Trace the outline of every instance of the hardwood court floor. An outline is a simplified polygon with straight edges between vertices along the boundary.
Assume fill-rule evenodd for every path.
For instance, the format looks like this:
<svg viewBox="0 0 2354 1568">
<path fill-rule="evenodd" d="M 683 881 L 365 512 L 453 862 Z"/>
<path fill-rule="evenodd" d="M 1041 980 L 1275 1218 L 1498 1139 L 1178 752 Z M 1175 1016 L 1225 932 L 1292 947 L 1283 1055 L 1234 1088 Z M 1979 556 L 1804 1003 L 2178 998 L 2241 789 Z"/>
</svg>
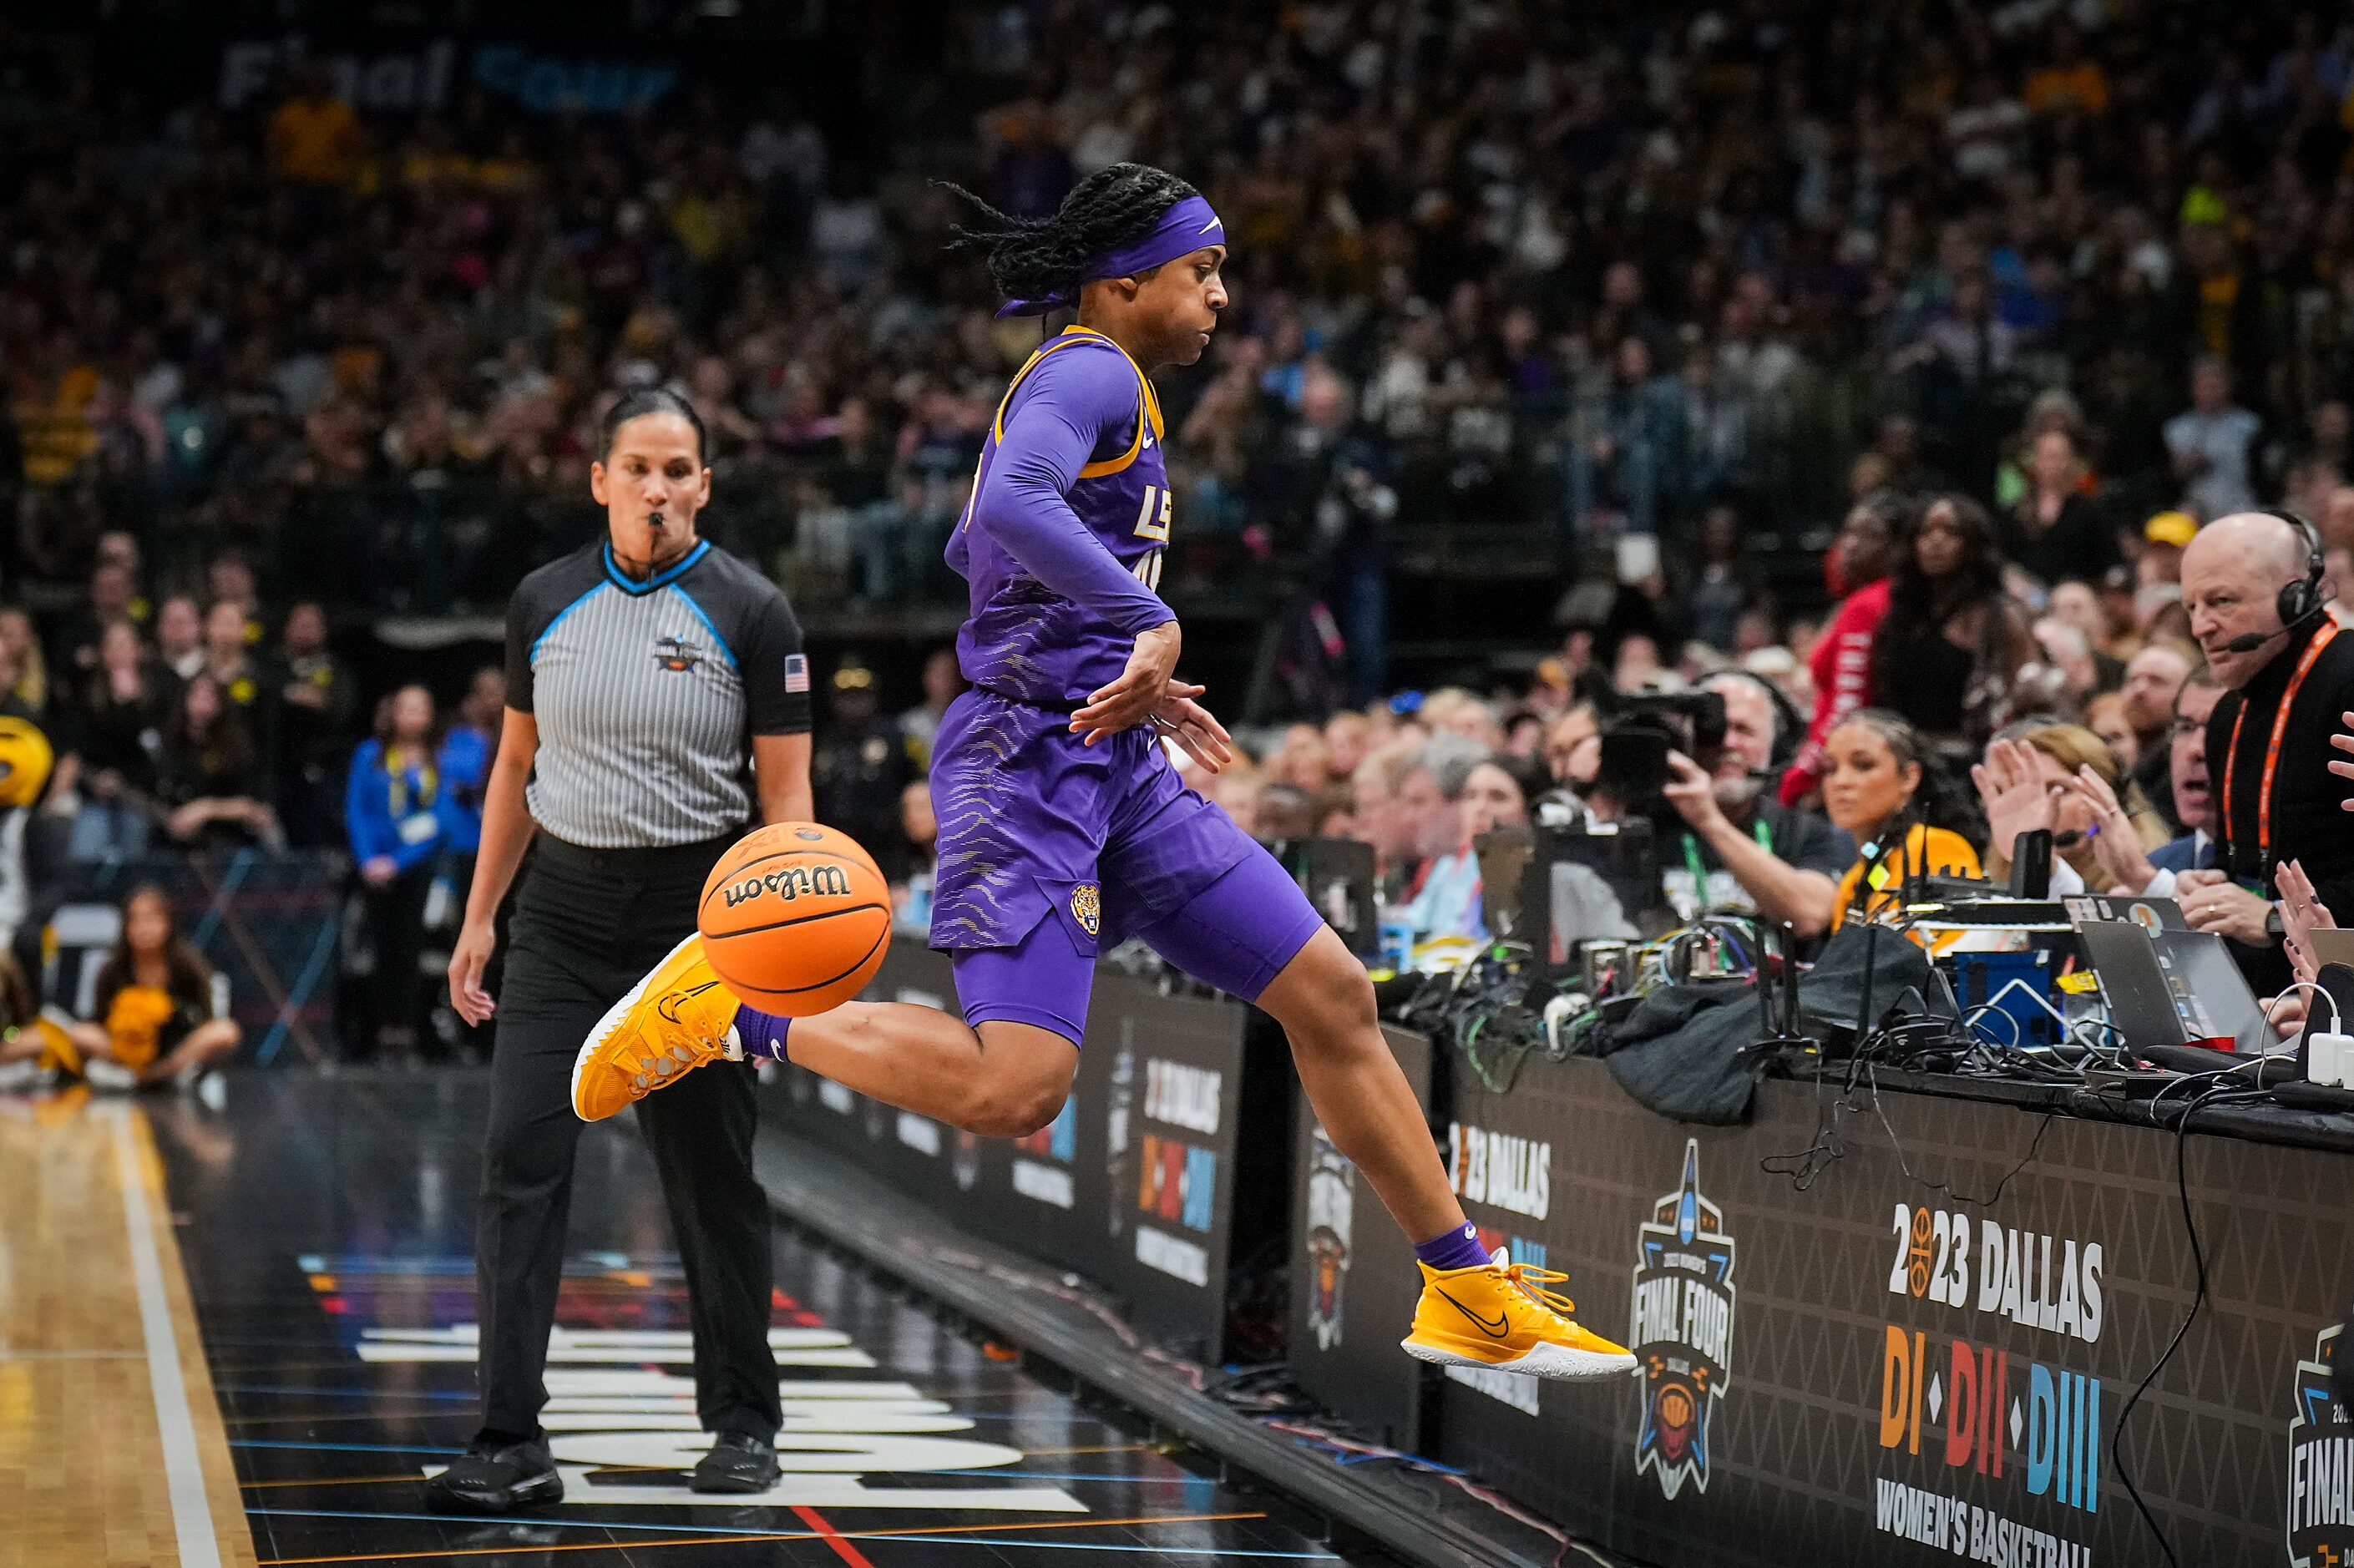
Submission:
<svg viewBox="0 0 2354 1568">
<path fill-rule="evenodd" d="M 39 1102 L 0 1097 L 0 1568 L 191 1563 L 253 1564 L 255 1558 L 203 1355 L 143 1113 L 129 1103 L 91 1104 L 87 1090 Z"/>
<path fill-rule="evenodd" d="M 683 1284 L 652 1166 L 626 1121 L 591 1129 L 583 1139 L 546 1417 L 568 1488 L 563 1505 L 504 1520 L 448 1520 L 424 1508 L 423 1479 L 461 1448 L 474 1429 L 472 1215 L 485 1083 L 468 1073 L 315 1075 L 283 1071 L 234 1076 L 221 1112 L 170 1097 L 141 1099 L 161 1154 L 204 1350 L 180 1336 L 191 1401 L 209 1414 L 217 1505 L 241 1493 L 250 1541 L 224 1515 L 221 1561 L 272 1568 L 330 1563 L 536 1568 L 987 1565 L 1342 1563 L 1292 1527 L 1279 1504 L 1196 1475 L 861 1276 L 779 1232 L 772 1320 L 788 1414 L 780 1487 L 758 1498 L 696 1498 L 680 1473 L 703 1451 L 693 1406 Z M 122 1199 L 101 1200 L 117 1112 L 0 1102 L 0 1209 L 13 1252 L 20 1234 L 42 1236 L 43 1262 L 15 1255 L 0 1285 L 1 1343 L 101 1351 L 80 1363 L 0 1361 L 0 1565 L 175 1562 L 153 1435 L 118 1441 L 147 1407 L 138 1314 L 122 1282 Z"/>
</svg>

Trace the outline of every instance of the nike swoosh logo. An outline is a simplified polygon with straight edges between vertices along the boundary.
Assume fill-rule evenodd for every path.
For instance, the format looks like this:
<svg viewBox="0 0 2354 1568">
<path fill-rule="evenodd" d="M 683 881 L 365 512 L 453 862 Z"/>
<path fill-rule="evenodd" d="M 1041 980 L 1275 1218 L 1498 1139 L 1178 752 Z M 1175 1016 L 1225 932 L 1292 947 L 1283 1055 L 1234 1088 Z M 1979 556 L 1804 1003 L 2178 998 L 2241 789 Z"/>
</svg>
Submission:
<svg viewBox="0 0 2354 1568">
<path fill-rule="evenodd" d="M 1492 1322 L 1468 1308 L 1444 1290 L 1437 1293 L 1455 1307 L 1490 1336 L 1501 1339 L 1511 1331 L 1507 1315 L 1500 1313 Z"/>
<path fill-rule="evenodd" d="M 676 1001 L 685 998 L 697 997 L 716 986 L 716 982 L 709 982 L 684 992 L 667 992 L 657 1004 L 658 1014 L 672 1024 L 681 1024 L 682 1021 L 674 1010 Z"/>
<path fill-rule="evenodd" d="M 1222 220 L 1214 217 L 1202 227 L 1198 233 L 1206 233 L 1221 227 Z"/>
</svg>

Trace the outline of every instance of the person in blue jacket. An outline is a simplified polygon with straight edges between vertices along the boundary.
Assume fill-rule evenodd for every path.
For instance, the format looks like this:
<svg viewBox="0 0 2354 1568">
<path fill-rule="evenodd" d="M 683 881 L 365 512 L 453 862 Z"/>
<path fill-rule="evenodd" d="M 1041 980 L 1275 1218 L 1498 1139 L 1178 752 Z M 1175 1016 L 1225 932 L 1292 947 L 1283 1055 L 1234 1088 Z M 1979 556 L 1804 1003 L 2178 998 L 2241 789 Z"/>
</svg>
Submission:
<svg viewBox="0 0 2354 1568">
<path fill-rule="evenodd" d="M 479 849 L 482 807 L 482 793 L 495 752 L 505 694 L 504 673 L 495 665 L 478 670 L 439 749 L 439 761 L 451 806 L 451 852 L 471 858 Z M 453 879 L 461 895 L 468 883 L 468 875 L 459 874 Z"/>
<path fill-rule="evenodd" d="M 360 744 L 352 761 L 345 794 L 345 825 L 358 871 L 374 960 L 370 987 L 373 1016 L 358 1044 L 363 1057 L 381 1050 L 402 1057 L 439 1050 L 429 1019 L 436 988 L 420 966 L 426 905 L 440 856 L 451 842 L 456 813 L 438 755 L 435 704 L 423 685 L 406 685 L 379 704 L 375 736 Z"/>
</svg>

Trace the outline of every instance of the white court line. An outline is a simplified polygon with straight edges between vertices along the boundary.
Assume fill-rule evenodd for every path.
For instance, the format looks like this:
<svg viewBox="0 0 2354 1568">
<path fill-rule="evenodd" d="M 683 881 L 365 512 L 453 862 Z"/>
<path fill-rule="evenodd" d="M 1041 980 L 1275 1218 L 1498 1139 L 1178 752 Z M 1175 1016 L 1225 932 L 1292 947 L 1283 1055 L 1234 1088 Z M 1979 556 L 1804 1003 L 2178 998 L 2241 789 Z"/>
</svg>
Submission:
<svg viewBox="0 0 2354 1568">
<path fill-rule="evenodd" d="M 144 1175 L 131 1120 L 131 1107 L 109 1107 L 114 1118 L 114 1142 L 129 1238 L 131 1259 L 182 1568 L 219 1568 L 220 1561 L 144 1186 Z"/>
</svg>

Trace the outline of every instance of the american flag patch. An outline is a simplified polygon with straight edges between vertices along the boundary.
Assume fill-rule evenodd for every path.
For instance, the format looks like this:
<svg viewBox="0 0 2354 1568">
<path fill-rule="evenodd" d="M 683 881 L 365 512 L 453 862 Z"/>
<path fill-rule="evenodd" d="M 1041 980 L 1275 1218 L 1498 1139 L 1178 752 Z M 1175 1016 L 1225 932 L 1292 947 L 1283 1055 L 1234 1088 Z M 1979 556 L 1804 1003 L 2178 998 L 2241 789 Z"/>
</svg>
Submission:
<svg viewBox="0 0 2354 1568">
<path fill-rule="evenodd" d="M 811 688 L 807 660 L 805 654 L 797 653 L 786 656 L 784 670 L 785 688 L 788 694 L 807 694 Z"/>
</svg>

